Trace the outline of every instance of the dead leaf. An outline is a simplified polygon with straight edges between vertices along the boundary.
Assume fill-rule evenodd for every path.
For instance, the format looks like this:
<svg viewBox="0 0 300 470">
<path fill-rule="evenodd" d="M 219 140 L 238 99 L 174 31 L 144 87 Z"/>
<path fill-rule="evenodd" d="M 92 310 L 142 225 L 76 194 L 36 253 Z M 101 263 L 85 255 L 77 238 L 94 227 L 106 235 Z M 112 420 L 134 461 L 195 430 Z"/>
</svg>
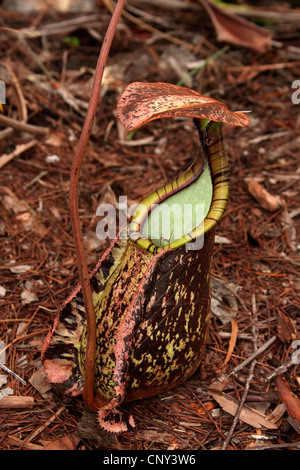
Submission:
<svg viewBox="0 0 300 470">
<path fill-rule="evenodd" d="M 73 434 L 69 434 L 48 443 L 44 445 L 43 450 L 76 450 L 76 448 L 80 440 L 77 436 Z"/>
<path fill-rule="evenodd" d="M 215 244 L 220 244 L 220 245 L 224 244 L 227 245 L 232 244 L 232 241 L 230 240 L 226 237 L 218 235 L 216 235 L 215 238 Z"/>
<path fill-rule="evenodd" d="M 244 405 L 240 413 L 239 418 L 242 421 L 258 429 L 265 427 L 269 429 L 277 429 L 277 425 L 267 420 L 265 415 L 255 410 L 248 405 Z M 210 387 L 212 388 L 208 388 L 208 391 L 222 408 L 227 412 L 233 416 L 235 416 L 239 406 L 239 401 L 227 395 L 223 392 L 216 388 Z"/>
<path fill-rule="evenodd" d="M 66 136 L 62 133 L 58 132 L 50 132 L 49 134 L 44 141 L 44 144 L 51 146 L 58 147 L 62 147 L 65 137 Z"/>
<path fill-rule="evenodd" d="M 203 403 L 203 407 L 198 408 L 197 411 L 198 414 L 203 415 L 207 414 L 207 413 L 212 411 L 215 407 L 215 403 L 211 401 L 206 401 L 208 402 Z"/>
<path fill-rule="evenodd" d="M 172 441 L 175 437 L 173 435 L 166 432 L 160 432 L 155 430 L 147 429 L 136 433 L 135 435 L 135 439 L 140 440 L 146 441 L 147 442 L 151 442 L 164 443 Z"/>
<path fill-rule="evenodd" d="M 226 357 L 223 363 L 223 367 L 224 366 L 228 363 L 235 347 L 236 342 L 237 338 L 238 330 L 238 324 L 236 320 L 235 319 L 231 319 L 231 323 L 232 331 L 231 335 L 228 349 Z"/>
<path fill-rule="evenodd" d="M 88 409 L 84 411 L 82 416 L 79 421 L 77 426 L 76 433 L 80 438 L 85 440 L 90 439 L 96 443 L 99 448 L 111 448 L 115 440 L 114 434 L 108 433 L 102 429 L 100 427 L 97 420 L 97 416 L 95 412 Z"/>
<path fill-rule="evenodd" d="M 1 407 L 1 403 L 3 403 L 3 400 L 5 397 L 13 395 L 14 392 L 13 392 L 12 388 L 8 387 L 6 387 L 0 390 L 0 409 Z M 3 384 L 5 383 L 3 378 L 3 380 L 1 380 L 2 385 Z M 2 375 L 1 376 L 2 378 Z"/>
<path fill-rule="evenodd" d="M 300 400 L 297 396 L 293 394 L 285 379 L 280 375 L 276 379 L 276 385 L 279 397 L 285 404 L 288 413 L 292 419 L 298 421 L 300 424 Z"/>
<path fill-rule="evenodd" d="M 234 317 L 235 319 L 238 309 L 238 303 L 236 298 L 234 294 L 238 293 L 241 287 L 233 283 L 220 283 L 216 277 L 212 277 L 211 282 L 212 297 L 211 302 L 211 310 L 213 314 L 217 316 L 220 321 L 224 324 L 229 323 Z"/>
<path fill-rule="evenodd" d="M 208 0 L 199 0 L 207 12 L 213 23 L 216 33 L 218 41 L 233 44 L 237 46 L 248 48 L 261 53 L 266 51 L 272 35 L 265 29 L 260 27 L 255 24 L 237 16 L 214 4 Z"/>
<path fill-rule="evenodd" d="M 28 290 L 24 289 L 21 294 L 21 301 L 22 305 L 27 305 L 33 302 L 39 301 L 35 293 Z"/>
<path fill-rule="evenodd" d="M 22 274 L 33 269 L 33 266 L 24 264 L 25 265 L 14 265 L 13 267 L 9 267 L 10 272 L 14 274 Z"/>
<path fill-rule="evenodd" d="M 117 109 L 117 114 L 120 121 L 127 130 L 131 131 L 155 119 L 171 117 L 182 117 L 201 118 L 243 127 L 248 125 L 249 119 L 244 113 L 238 112 L 231 112 L 226 105 L 212 98 L 202 95 L 191 89 L 184 87 L 161 82 L 152 83 L 138 82 L 133 82 L 126 87 L 121 96 L 118 102 Z"/>
<path fill-rule="evenodd" d="M 47 398 L 50 396 L 48 392 L 51 390 L 51 386 L 48 381 L 45 373 L 42 368 L 36 372 L 30 377 L 29 381 L 34 388 L 40 393 L 42 397 Z"/>
<path fill-rule="evenodd" d="M 1 285 L 0 286 L 0 297 L 5 297 L 6 292 L 6 288 Z"/>
<path fill-rule="evenodd" d="M 6 384 L 8 380 L 8 376 L 3 374 L 0 374 L 0 397 L 2 396 L 3 398 L 1 387 Z M 13 394 L 13 391 L 12 392 Z"/>
<path fill-rule="evenodd" d="M 274 410 L 268 415 L 266 419 L 271 422 L 275 423 L 280 420 L 286 411 L 286 407 L 284 403 L 280 403 L 280 404 L 276 406 Z"/>
<path fill-rule="evenodd" d="M 0 200 L 7 210 L 13 212 L 18 220 L 23 224 L 24 229 L 29 231 L 31 230 L 41 236 L 44 236 L 47 230 L 45 226 L 40 222 L 38 217 L 35 211 L 31 209 L 28 205 L 24 200 L 20 200 L 16 195 L 9 187 L 5 186 L 0 186 Z"/>
<path fill-rule="evenodd" d="M 292 319 L 291 318 L 284 314 L 279 310 L 279 315 L 277 325 L 277 333 L 279 337 L 282 342 L 289 342 L 295 340 L 297 336 L 297 332 L 296 327 Z"/>
</svg>

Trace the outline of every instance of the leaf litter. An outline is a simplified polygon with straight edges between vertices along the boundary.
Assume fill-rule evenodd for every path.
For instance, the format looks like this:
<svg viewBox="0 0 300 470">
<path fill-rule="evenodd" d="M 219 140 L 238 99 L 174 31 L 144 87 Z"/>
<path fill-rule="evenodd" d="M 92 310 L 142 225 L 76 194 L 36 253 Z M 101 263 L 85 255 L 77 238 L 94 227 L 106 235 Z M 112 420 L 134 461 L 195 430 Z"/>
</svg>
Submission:
<svg viewBox="0 0 300 470">
<path fill-rule="evenodd" d="M 134 203 L 147 193 L 171 179 L 190 164 L 197 145 L 192 126 L 182 118 L 150 124 L 138 130 L 132 140 L 136 145 L 122 145 L 127 136 L 119 137 L 115 109 L 121 90 L 132 81 L 164 81 L 174 85 L 190 71 L 192 62 L 205 64 L 184 83 L 200 93 L 225 102 L 230 109 L 251 109 L 250 126 L 237 132 L 225 127 L 225 137 L 229 147 L 231 168 L 231 194 L 226 214 L 218 228 L 212 268 L 212 297 L 218 301 L 213 304 L 209 337 L 201 367 L 188 382 L 163 395 L 124 405 L 135 418 L 136 430 L 115 436 L 95 430 L 94 417 L 77 398 L 62 406 L 48 388 L 40 369 L 40 345 L 53 322 L 56 311 L 78 279 L 68 209 L 69 171 L 84 118 L 84 104 L 99 50 L 99 38 L 93 31 L 103 35 L 110 17 L 107 1 L 97 7 L 93 14 L 53 11 L 37 18 L 35 13 L 3 12 L 3 20 L 8 30 L 1 30 L 1 45 L 4 79 L 8 80 L 7 103 L 3 105 L 4 115 L 12 119 L 0 122 L 0 175 L 2 220 L 1 225 L 0 317 L 1 361 L 8 370 L 1 369 L 0 391 L 16 408 L 0 407 L 1 449 L 75 448 L 80 449 L 212 449 L 299 448 L 298 403 L 300 380 L 297 350 L 299 338 L 299 173 L 298 157 L 300 142 L 296 125 L 299 113 L 291 98 L 291 85 L 300 75 L 300 60 L 294 23 L 289 14 L 299 15 L 299 10 L 271 8 L 263 10 L 273 21 L 262 37 L 262 49 L 269 40 L 268 51 L 258 54 L 240 39 L 237 29 L 235 45 L 226 37 L 216 43 L 215 24 L 201 21 L 204 11 L 199 2 L 176 2 L 176 15 L 162 1 L 163 25 L 159 24 L 155 2 L 137 3 L 140 12 L 151 13 L 148 17 L 124 16 L 109 59 L 110 73 L 92 134 L 82 175 L 80 209 L 84 232 L 87 236 L 88 258 L 92 269 L 106 244 L 95 244 L 96 210 L 107 187 L 113 200 L 124 194 Z M 254 197 L 249 190 L 249 181 L 260 183 L 260 197 Z M 280 204 L 270 212 L 264 202 L 270 194 Z M 80 42 L 64 42 L 65 34 L 73 34 Z M 213 60 L 208 60 L 225 45 L 229 47 Z M 23 30 L 22 40 L 16 40 L 15 30 Z M 155 151 L 162 138 L 163 154 Z M 124 64 L 117 75 L 114 71 L 118 63 Z M 226 386 L 215 391 L 216 381 Z M 42 34 L 47 40 L 42 42 L 37 34 Z M 184 47 L 188 52 L 184 63 Z"/>
</svg>

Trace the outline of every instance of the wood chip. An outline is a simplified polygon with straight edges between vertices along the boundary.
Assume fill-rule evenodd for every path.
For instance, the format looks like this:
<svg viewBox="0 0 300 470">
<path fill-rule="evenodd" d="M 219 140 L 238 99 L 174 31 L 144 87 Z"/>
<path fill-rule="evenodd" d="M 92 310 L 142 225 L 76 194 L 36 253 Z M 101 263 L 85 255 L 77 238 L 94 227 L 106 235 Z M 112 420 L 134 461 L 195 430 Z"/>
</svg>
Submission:
<svg viewBox="0 0 300 470">
<path fill-rule="evenodd" d="M 33 408 L 34 402 L 34 398 L 29 396 L 23 396 L 9 395 L 0 400 L 0 408 L 19 408 L 17 409 L 24 408 Z"/>
<path fill-rule="evenodd" d="M 280 209 L 282 205 L 281 199 L 269 193 L 261 184 L 256 181 L 252 179 L 247 182 L 248 189 L 250 193 L 256 200 L 260 205 L 263 208 L 273 213 Z"/>
<path fill-rule="evenodd" d="M 257 429 L 264 427 L 270 429 L 277 429 L 277 425 L 267 420 L 266 416 L 247 405 L 244 405 L 240 413 L 239 418 L 242 421 L 252 426 Z M 223 410 L 227 412 L 233 416 L 235 416 L 239 406 L 239 401 L 227 395 L 223 392 L 215 388 L 208 388 L 209 392 L 222 408 Z"/>
</svg>

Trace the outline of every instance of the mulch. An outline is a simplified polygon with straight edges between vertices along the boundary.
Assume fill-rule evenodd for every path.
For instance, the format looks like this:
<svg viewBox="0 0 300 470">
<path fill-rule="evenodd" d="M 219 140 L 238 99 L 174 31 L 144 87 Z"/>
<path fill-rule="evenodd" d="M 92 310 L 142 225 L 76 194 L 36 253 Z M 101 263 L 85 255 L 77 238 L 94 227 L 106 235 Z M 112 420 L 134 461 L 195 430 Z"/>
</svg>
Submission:
<svg viewBox="0 0 300 470">
<path fill-rule="evenodd" d="M 267 52 L 259 53 L 237 46 L 230 46 L 215 60 L 209 61 L 191 79 L 192 88 L 225 103 L 233 110 L 251 110 L 249 126 L 243 129 L 224 127 L 224 135 L 229 148 L 231 193 L 226 213 L 218 227 L 212 269 L 214 302 L 211 316 L 210 333 L 201 367 L 188 382 L 165 394 L 124 405 L 125 410 L 134 416 L 136 427 L 126 433 L 109 434 L 97 427 L 94 416 L 79 398 L 62 401 L 36 388 L 32 379 L 41 367 L 40 353 L 43 340 L 53 322 L 58 308 L 78 281 L 78 276 L 68 206 L 69 172 L 84 119 L 94 70 L 102 38 L 110 18 L 107 7 L 99 5 L 92 20 L 83 15 L 51 11 L 34 14 L 2 11 L 0 78 L 6 83 L 6 102 L 3 115 L 13 121 L 0 120 L 0 200 L 2 216 L 0 222 L 0 337 L 5 348 L 5 366 L 16 375 L 0 370 L 2 393 L 10 387 L 13 396 L 33 397 L 31 408 L 9 408 L 0 406 L 0 448 L 13 450 L 50 448 L 125 450 L 205 450 L 225 448 L 233 450 L 300 448 L 299 423 L 291 411 L 291 401 L 299 395 L 300 375 L 296 341 L 299 336 L 299 216 L 299 196 L 300 106 L 292 102 L 292 83 L 300 77 L 299 27 L 275 22 L 270 24 L 274 42 Z M 182 45 L 143 29 L 125 18 L 117 32 L 110 55 L 99 108 L 82 170 L 80 185 L 80 211 L 89 267 L 93 267 L 107 244 L 96 237 L 97 208 L 102 202 L 116 203 L 121 195 L 127 195 L 129 205 L 174 177 L 191 163 L 197 149 L 197 139 L 190 121 L 182 119 L 156 121 L 138 130 L 131 141 L 127 141 L 115 115 L 116 102 L 124 86 L 134 80 L 176 83 L 182 78 L 170 64 L 170 57 L 179 59 L 178 51 L 191 53 L 196 61 L 205 60 L 225 45 L 216 41 L 213 26 L 209 21 L 202 22 L 193 11 L 160 10 L 160 27 L 152 19 L 158 16 L 156 6 L 139 7 L 154 16 L 143 20 L 182 40 Z M 275 210 L 265 206 L 266 194 L 255 196 L 251 190 L 253 181 L 277 204 Z M 269 427 L 256 425 L 253 409 L 275 426 Z M 80 23 L 69 29 L 59 27 L 60 22 L 75 19 Z M 279 378 L 284 378 L 287 391 L 285 400 L 278 390 Z M 241 413 L 234 422 L 235 404 L 249 414 L 247 420 Z M 218 383 L 224 383 L 219 395 L 210 391 Z M 14 30 L 28 31 L 21 35 Z M 47 34 L 33 35 L 46 30 Z"/>
</svg>

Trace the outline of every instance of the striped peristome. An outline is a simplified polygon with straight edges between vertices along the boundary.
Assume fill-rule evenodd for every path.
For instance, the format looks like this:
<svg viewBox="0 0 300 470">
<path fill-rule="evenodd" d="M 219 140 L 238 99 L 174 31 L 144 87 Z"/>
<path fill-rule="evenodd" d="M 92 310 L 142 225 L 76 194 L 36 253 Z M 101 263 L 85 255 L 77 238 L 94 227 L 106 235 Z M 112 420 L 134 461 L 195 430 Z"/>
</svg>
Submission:
<svg viewBox="0 0 300 470">
<path fill-rule="evenodd" d="M 172 182 L 160 188 L 142 201 L 133 214 L 129 226 L 129 234 L 130 238 L 143 248 L 152 253 L 157 253 L 162 250 L 170 249 L 176 249 L 202 236 L 214 226 L 221 218 L 225 210 L 228 198 L 229 188 L 229 169 L 225 144 L 223 140 L 221 125 L 223 124 L 210 121 L 202 123 L 200 119 L 194 119 L 195 126 L 198 131 L 201 146 L 198 156 L 190 168 L 182 175 Z M 153 204 L 159 204 L 171 196 L 178 191 L 182 191 L 188 186 L 194 183 L 197 178 L 201 178 L 201 174 L 204 166 L 204 159 L 208 160 L 213 188 L 213 195 L 209 211 L 204 220 L 190 232 L 174 242 L 161 246 L 157 246 L 149 239 L 143 237 L 141 228 L 150 211 Z"/>
</svg>

